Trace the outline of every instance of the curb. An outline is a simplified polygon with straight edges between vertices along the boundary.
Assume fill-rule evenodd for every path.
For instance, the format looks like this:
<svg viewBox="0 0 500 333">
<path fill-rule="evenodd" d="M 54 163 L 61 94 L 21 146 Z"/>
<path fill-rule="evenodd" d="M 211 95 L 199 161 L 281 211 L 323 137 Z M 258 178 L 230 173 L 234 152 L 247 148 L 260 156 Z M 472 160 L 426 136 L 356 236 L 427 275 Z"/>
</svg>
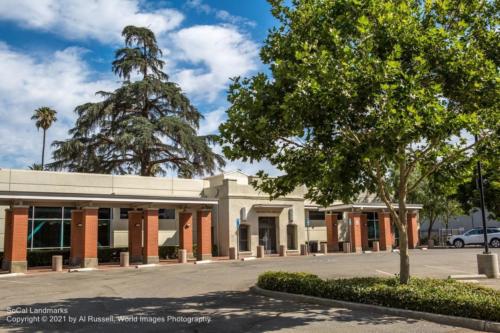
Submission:
<svg viewBox="0 0 500 333">
<path fill-rule="evenodd" d="M 382 314 L 386 314 L 415 319 L 420 319 L 441 324 L 465 328 L 482 331 L 500 333 L 500 322 L 494 322 L 485 320 L 475 319 L 422 312 L 410 310 L 366 304 L 343 301 L 336 300 L 298 294 L 294 294 L 263 289 L 257 286 L 253 286 L 249 289 L 253 293 L 269 297 L 279 298 L 299 302 L 324 305 L 334 307 L 341 307 L 349 309 Z"/>
</svg>

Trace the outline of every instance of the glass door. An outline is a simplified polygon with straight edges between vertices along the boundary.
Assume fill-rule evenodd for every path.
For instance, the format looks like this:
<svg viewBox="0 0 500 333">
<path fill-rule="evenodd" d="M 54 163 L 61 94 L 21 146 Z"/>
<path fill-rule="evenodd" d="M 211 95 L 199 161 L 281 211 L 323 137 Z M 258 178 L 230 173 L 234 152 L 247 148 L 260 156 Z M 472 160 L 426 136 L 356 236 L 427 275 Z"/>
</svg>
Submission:
<svg viewBox="0 0 500 333">
<path fill-rule="evenodd" d="M 259 217 L 259 245 L 264 246 L 265 254 L 276 253 L 276 217 Z"/>
</svg>

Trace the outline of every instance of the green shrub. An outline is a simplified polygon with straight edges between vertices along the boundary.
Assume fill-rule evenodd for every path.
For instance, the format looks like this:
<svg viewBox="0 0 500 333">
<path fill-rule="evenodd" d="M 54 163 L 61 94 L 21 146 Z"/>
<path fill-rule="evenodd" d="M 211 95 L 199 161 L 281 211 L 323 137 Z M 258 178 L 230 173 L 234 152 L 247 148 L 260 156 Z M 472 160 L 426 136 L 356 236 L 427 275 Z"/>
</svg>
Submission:
<svg viewBox="0 0 500 333">
<path fill-rule="evenodd" d="M 173 259 L 177 258 L 177 254 L 178 246 L 160 246 L 159 249 L 159 257 L 162 259 Z"/>
<path fill-rule="evenodd" d="M 474 318 L 500 322 L 500 291 L 471 284 L 458 282 L 450 279 L 444 280 L 425 278 L 412 278 L 407 285 L 400 284 L 397 277 L 391 278 L 368 277 L 358 278 L 324 280 L 315 275 L 306 273 L 267 272 L 259 276 L 257 285 L 264 289 L 314 296 L 333 299 L 354 302 L 442 314 L 447 315 Z"/>
</svg>

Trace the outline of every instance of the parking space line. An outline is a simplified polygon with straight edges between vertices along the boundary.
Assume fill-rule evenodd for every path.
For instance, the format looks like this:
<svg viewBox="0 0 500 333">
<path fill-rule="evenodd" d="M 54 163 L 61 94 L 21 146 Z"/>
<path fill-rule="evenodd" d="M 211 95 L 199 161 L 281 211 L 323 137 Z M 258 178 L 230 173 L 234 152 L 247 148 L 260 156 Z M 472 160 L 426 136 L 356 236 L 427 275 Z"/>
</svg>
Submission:
<svg viewBox="0 0 500 333">
<path fill-rule="evenodd" d="M 377 272 L 381 274 L 390 276 L 394 276 L 394 274 L 387 272 L 379 270 L 374 270 Z"/>
<path fill-rule="evenodd" d="M 454 272 L 469 273 L 468 271 L 458 270 L 456 269 L 446 268 L 439 266 L 424 265 L 424 266 L 429 268 L 441 270 L 445 271 Z"/>
</svg>

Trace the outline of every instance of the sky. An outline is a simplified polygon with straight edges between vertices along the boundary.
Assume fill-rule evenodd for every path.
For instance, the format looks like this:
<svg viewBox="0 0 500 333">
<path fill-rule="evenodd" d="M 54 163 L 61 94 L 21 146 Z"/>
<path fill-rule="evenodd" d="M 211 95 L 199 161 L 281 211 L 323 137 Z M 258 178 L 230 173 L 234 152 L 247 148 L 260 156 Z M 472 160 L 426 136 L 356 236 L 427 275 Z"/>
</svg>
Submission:
<svg viewBox="0 0 500 333">
<path fill-rule="evenodd" d="M 232 76 L 251 76 L 266 69 L 259 59 L 259 51 L 269 29 L 277 23 L 270 13 L 270 5 L 264 0 L 87 0 L 0 0 L 0 143 L 0 168 L 25 168 L 41 161 L 42 132 L 37 130 L 31 116 L 36 108 L 43 106 L 54 108 L 58 113 L 58 121 L 48 130 L 46 160 L 51 160 L 51 142 L 68 138 L 67 131 L 73 126 L 75 119 L 74 107 L 87 102 L 99 101 L 96 91 L 112 91 L 120 85 L 119 79 L 111 72 L 111 63 L 114 57 L 114 50 L 122 46 L 121 30 L 127 25 L 145 26 L 153 30 L 164 53 L 166 65 L 164 69 L 173 81 L 179 84 L 191 101 L 205 117 L 200 126 L 200 134 L 216 134 L 220 123 L 226 119 L 227 102 L 226 92 Z M 237 161 L 226 164 L 225 171 L 239 169 L 248 174 L 254 174 L 262 168 L 272 174 L 277 171 L 266 162 L 248 164 Z M 221 147 L 214 147 L 217 152 Z"/>
</svg>

